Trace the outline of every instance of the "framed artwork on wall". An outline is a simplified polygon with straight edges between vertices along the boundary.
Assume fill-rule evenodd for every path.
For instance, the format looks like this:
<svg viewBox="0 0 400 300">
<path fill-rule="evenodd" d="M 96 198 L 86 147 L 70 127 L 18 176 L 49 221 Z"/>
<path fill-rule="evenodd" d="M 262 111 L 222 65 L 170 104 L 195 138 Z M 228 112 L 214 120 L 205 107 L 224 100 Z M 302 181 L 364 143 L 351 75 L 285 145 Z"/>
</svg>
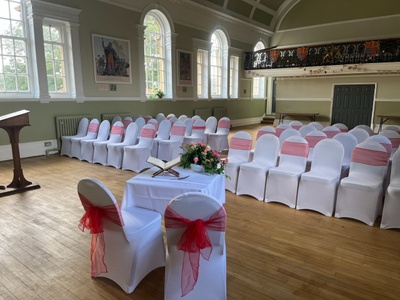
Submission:
<svg viewBox="0 0 400 300">
<path fill-rule="evenodd" d="M 188 51 L 178 50 L 177 53 L 178 59 L 177 57 L 178 66 L 177 70 L 178 74 L 178 86 L 192 86 L 193 84 L 193 57 L 192 59 L 193 53 Z"/>
<path fill-rule="evenodd" d="M 92 41 L 93 55 L 95 78 L 95 83 L 125 84 L 131 84 L 130 44 L 129 40 L 127 40 L 95 34 L 92 34 Z"/>
</svg>

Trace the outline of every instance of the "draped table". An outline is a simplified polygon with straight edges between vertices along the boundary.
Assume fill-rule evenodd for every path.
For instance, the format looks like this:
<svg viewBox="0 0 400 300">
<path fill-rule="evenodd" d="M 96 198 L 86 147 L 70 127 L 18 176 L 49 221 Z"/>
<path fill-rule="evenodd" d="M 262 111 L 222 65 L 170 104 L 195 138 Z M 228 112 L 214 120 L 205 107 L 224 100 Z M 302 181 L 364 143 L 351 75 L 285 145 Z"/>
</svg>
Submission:
<svg viewBox="0 0 400 300">
<path fill-rule="evenodd" d="M 189 192 L 200 192 L 212 196 L 222 204 L 225 203 L 225 175 L 211 175 L 207 173 L 197 173 L 193 171 L 179 167 L 173 168 L 180 173 L 179 178 L 168 173 L 161 174 L 155 177 L 151 177 L 159 168 L 154 167 L 130 179 L 126 182 L 121 208 L 124 209 L 134 206 L 140 207 L 156 211 L 163 215 L 168 203 L 175 197 L 181 194 Z"/>
</svg>

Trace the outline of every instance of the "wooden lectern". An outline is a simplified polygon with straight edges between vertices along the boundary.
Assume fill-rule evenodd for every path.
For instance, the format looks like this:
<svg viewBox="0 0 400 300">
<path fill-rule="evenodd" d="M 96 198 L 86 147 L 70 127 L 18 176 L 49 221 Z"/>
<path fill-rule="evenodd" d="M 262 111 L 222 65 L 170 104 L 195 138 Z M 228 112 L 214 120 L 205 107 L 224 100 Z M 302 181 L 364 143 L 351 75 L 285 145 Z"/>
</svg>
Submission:
<svg viewBox="0 0 400 300">
<path fill-rule="evenodd" d="M 11 183 L 6 187 L 0 185 L 0 197 L 9 195 L 21 192 L 28 190 L 37 189 L 41 187 L 37 184 L 35 184 L 25 179 L 21 166 L 20 154 L 19 149 L 19 133 L 21 129 L 25 126 L 30 126 L 29 121 L 28 110 L 21 110 L 16 112 L 1 116 L 0 117 L 0 128 L 3 128 L 8 133 L 12 150 L 14 169 L 14 177 Z"/>
</svg>

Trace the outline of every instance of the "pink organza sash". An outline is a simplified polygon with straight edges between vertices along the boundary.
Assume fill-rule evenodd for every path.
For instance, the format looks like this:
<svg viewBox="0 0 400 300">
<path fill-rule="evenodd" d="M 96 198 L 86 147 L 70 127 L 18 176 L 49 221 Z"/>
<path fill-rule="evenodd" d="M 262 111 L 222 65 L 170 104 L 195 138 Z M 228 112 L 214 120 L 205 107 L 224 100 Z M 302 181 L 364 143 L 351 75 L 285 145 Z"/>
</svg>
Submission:
<svg viewBox="0 0 400 300">
<path fill-rule="evenodd" d="M 230 127 L 230 120 L 220 120 L 218 123 L 218 127 L 223 128 L 229 129 Z"/>
<path fill-rule="evenodd" d="M 200 254 L 208 261 L 212 252 L 212 245 L 207 233 L 207 229 L 216 231 L 225 232 L 226 228 L 226 214 L 223 206 L 206 221 L 199 219 L 192 221 L 183 217 L 168 206 L 165 211 L 164 218 L 166 228 L 186 228 L 181 237 L 177 245 L 177 249 L 184 251 L 184 255 L 182 263 L 181 284 L 182 298 L 193 289 L 197 282 L 199 270 Z"/>
<path fill-rule="evenodd" d="M 193 125 L 192 130 L 205 130 L 206 127 L 204 126 L 194 126 Z"/>
<path fill-rule="evenodd" d="M 85 228 L 89 229 L 92 236 L 90 256 L 91 262 L 91 273 L 92 277 L 96 277 L 102 273 L 107 273 L 107 267 L 104 261 L 105 249 L 103 222 L 103 218 L 119 226 L 123 226 L 124 224 L 118 204 L 100 207 L 95 206 L 86 198 L 78 192 L 79 197 L 84 208 L 85 212 L 80 220 L 78 226 L 83 233 Z"/>
<path fill-rule="evenodd" d="M 337 134 L 341 132 L 336 131 L 328 130 L 326 131 L 322 131 L 326 134 L 327 138 L 332 138 Z"/>
<path fill-rule="evenodd" d="M 346 128 L 340 128 L 340 131 L 343 132 L 348 132 L 348 129 Z"/>
<path fill-rule="evenodd" d="M 392 148 L 399 148 L 400 144 L 400 138 L 389 138 L 389 140 L 390 140 L 392 144 Z"/>
<path fill-rule="evenodd" d="M 386 166 L 387 164 L 388 157 L 387 152 L 361 148 L 355 148 L 352 153 L 351 160 L 351 162 L 353 162 L 365 164 L 373 166 Z"/>
<path fill-rule="evenodd" d="M 280 136 L 282 133 L 286 128 L 277 128 L 275 129 L 276 133 L 276 136 L 279 137 L 280 137 Z"/>
<path fill-rule="evenodd" d="M 309 145 L 306 143 L 292 142 L 288 141 L 284 141 L 283 146 L 282 144 L 281 154 L 297 156 L 299 156 L 307 158 L 308 156 L 309 149 Z"/>
<path fill-rule="evenodd" d="M 256 140 L 258 140 L 262 135 L 267 134 L 271 134 L 276 135 L 272 132 L 266 131 L 262 131 L 260 129 L 257 133 Z"/>
<path fill-rule="evenodd" d="M 122 122 L 125 128 L 127 128 L 129 124 L 130 124 L 134 121 L 130 120 L 123 120 Z"/>
<path fill-rule="evenodd" d="M 316 144 L 320 141 L 324 139 L 326 139 L 326 137 L 324 136 L 306 136 L 305 139 L 307 140 L 309 147 L 310 148 L 314 148 Z"/>
<path fill-rule="evenodd" d="M 380 143 L 386 150 L 386 151 L 388 155 L 388 157 L 390 157 L 392 150 L 392 144 L 384 143 Z"/>
<path fill-rule="evenodd" d="M 152 118 L 150 117 L 144 117 L 145 123 L 145 124 L 149 123 L 147 122 Z"/>
<path fill-rule="evenodd" d="M 294 129 L 298 130 L 302 127 L 301 126 L 295 125 L 294 126 L 290 126 Z"/>
<path fill-rule="evenodd" d="M 88 131 L 91 132 L 97 132 L 99 127 L 99 124 L 97 123 L 90 123 L 89 126 Z"/>
<path fill-rule="evenodd" d="M 231 149 L 242 150 L 251 150 L 252 144 L 252 140 L 249 140 L 240 138 L 232 137 L 230 143 L 230 147 Z"/>
<path fill-rule="evenodd" d="M 186 128 L 183 126 L 173 126 L 171 129 L 171 135 L 182 136 L 186 133 L 185 132 Z"/>
<path fill-rule="evenodd" d="M 124 131 L 124 126 L 113 126 L 111 132 L 111 134 L 114 134 L 123 135 Z"/>
<path fill-rule="evenodd" d="M 142 128 L 140 136 L 142 137 L 149 138 L 154 138 L 155 136 L 155 130 L 154 130 L 150 128 Z"/>
</svg>

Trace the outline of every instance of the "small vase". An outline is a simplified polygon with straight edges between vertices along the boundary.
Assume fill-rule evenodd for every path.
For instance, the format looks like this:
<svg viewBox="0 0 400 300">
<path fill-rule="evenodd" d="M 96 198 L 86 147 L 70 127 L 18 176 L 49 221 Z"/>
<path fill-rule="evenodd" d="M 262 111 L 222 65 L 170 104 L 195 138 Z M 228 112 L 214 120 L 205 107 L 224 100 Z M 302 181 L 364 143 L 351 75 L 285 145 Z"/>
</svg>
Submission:
<svg viewBox="0 0 400 300">
<path fill-rule="evenodd" d="M 191 164 L 190 167 L 192 171 L 199 173 L 204 173 L 204 166 L 195 164 Z"/>
</svg>

